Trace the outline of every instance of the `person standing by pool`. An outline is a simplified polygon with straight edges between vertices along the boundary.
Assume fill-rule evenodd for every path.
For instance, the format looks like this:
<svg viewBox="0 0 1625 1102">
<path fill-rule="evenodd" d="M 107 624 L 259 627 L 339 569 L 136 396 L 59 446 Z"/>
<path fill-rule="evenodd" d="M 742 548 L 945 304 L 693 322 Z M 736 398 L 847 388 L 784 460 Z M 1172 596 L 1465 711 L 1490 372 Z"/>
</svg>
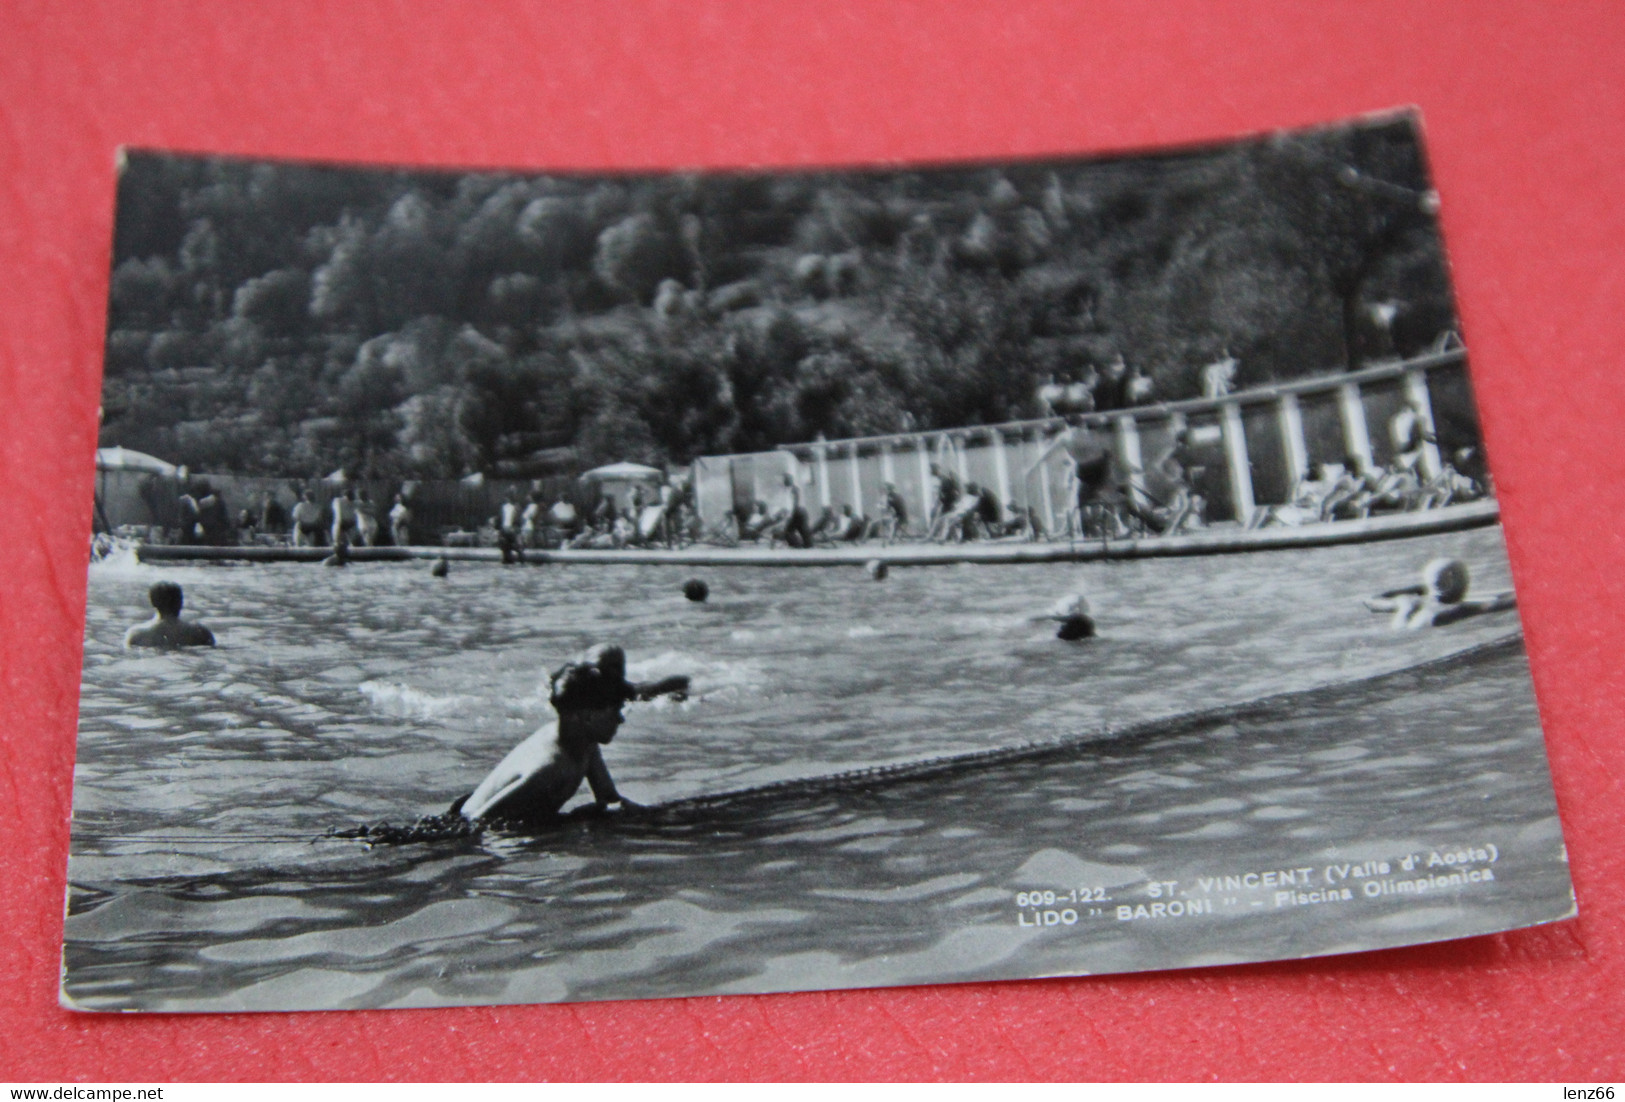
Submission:
<svg viewBox="0 0 1625 1102">
<path fill-rule="evenodd" d="M 258 518 L 258 530 L 264 534 L 279 534 L 287 528 L 289 521 L 285 510 L 272 491 L 268 490 L 263 493 Z"/>
<path fill-rule="evenodd" d="M 1172 490 L 1167 505 L 1167 519 L 1160 534 L 1173 535 L 1188 527 L 1199 527 L 1202 522 L 1203 498 L 1194 490 L 1205 468 L 1191 446 L 1188 428 L 1181 426 L 1174 433 L 1169 445 L 1156 462 L 1155 468 Z"/>
<path fill-rule="evenodd" d="M 561 496 L 548 511 L 548 523 L 559 543 L 566 543 L 580 533 L 582 526 L 582 520 L 574 504 Z"/>
<path fill-rule="evenodd" d="M 782 477 L 784 489 L 784 504 L 778 515 L 780 520 L 773 530 L 772 540 L 782 539 L 789 548 L 810 549 L 813 545 L 813 537 L 807 512 L 802 502 L 800 490 L 793 473 L 787 472 Z"/>
<path fill-rule="evenodd" d="M 539 492 L 533 490 L 528 496 L 528 500 L 520 515 L 520 529 L 521 545 L 530 548 L 540 547 L 539 532 L 539 523 L 542 513 L 541 497 Z"/>
<path fill-rule="evenodd" d="M 411 509 L 407 504 L 403 494 L 397 493 L 388 515 L 390 522 L 392 543 L 398 547 L 410 546 L 411 540 L 410 526 L 412 519 Z"/>
<path fill-rule="evenodd" d="M 199 496 L 196 503 L 197 515 L 196 523 L 199 542 L 211 546 L 224 546 L 234 542 L 236 535 L 229 511 L 222 497 L 214 490 L 209 482 L 203 481 L 198 486 Z"/>
<path fill-rule="evenodd" d="M 908 523 L 908 512 L 906 503 L 893 482 L 887 481 L 884 485 L 884 500 L 880 525 L 881 536 L 885 544 L 890 544 L 906 532 Z"/>
<path fill-rule="evenodd" d="M 507 533 L 516 538 L 518 533 L 521 511 L 514 492 L 510 489 L 505 495 L 499 510 L 498 522 L 497 527 L 500 532 Z"/>
<path fill-rule="evenodd" d="M 1414 395 L 1407 398 L 1404 406 L 1390 419 L 1388 427 L 1396 469 L 1413 473 L 1418 467 L 1426 446 L 1437 442 L 1426 420 L 1426 411 L 1421 400 Z"/>
<path fill-rule="evenodd" d="M 321 528 L 322 509 L 314 503 L 312 492 L 307 489 L 300 492 L 300 499 L 293 508 L 293 526 L 291 532 L 291 542 L 294 547 L 313 547 L 318 545 Z"/>
<path fill-rule="evenodd" d="M 1073 488 L 1068 510 L 1068 523 L 1073 533 L 1080 538 L 1092 535 L 1116 535 L 1116 514 L 1109 490 L 1113 482 L 1113 464 L 1111 450 L 1085 425 L 1070 426 L 1061 439 L 1070 464 L 1070 472 Z"/>
<path fill-rule="evenodd" d="M 946 534 L 947 519 L 954 511 L 963 493 L 958 478 L 939 463 L 932 463 L 929 468 L 934 491 L 934 507 L 927 534 L 928 539 L 944 538 Z"/>
<path fill-rule="evenodd" d="M 180 586 L 174 582 L 160 581 L 149 588 L 148 599 L 155 611 L 153 619 L 129 629 L 124 638 L 125 648 L 148 647 L 167 649 L 192 646 L 216 646 L 215 638 L 210 630 L 200 623 L 180 620 L 180 614 L 184 605 L 184 595 Z"/>
<path fill-rule="evenodd" d="M 356 522 L 359 542 L 366 547 L 376 546 L 379 526 L 374 505 L 367 490 L 361 489 L 358 494 L 356 505 L 357 518 Z"/>
<path fill-rule="evenodd" d="M 336 546 L 342 542 L 347 544 L 355 542 L 358 512 L 348 489 L 343 489 L 331 502 L 332 519 L 331 536 L 332 543 Z"/>
<path fill-rule="evenodd" d="M 557 720 L 540 728 L 508 754 L 469 795 L 453 803 L 448 813 L 468 820 L 497 819 L 534 827 L 556 824 L 560 809 L 575 795 L 584 779 L 590 786 L 598 811 L 617 804 L 624 808 L 640 806 L 620 796 L 600 751 L 610 742 L 624 721 L 623 704 L 657 691 L 679 692 L 687 689 L 687 678 L 675 678 L 647 688 L 626 682 L 624 650 L 617 645 L 601 644 L 554 672 L 550 679 L 550 703 L 557 714 Z"/>
</svg>

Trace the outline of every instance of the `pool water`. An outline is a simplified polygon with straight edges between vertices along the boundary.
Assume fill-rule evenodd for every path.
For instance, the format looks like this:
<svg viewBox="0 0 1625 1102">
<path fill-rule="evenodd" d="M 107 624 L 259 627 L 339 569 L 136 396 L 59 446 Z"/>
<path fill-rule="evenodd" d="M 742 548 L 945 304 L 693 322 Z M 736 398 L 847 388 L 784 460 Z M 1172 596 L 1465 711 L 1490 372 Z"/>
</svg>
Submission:
<svg viewBox="0 0 1625 1102">
<path fill-rule="evenodd" d="M 464 565 L 438 581 L 421 565 L 94 566 L 90 576 L 64 991 L 82 1009 L 218 1010 L 435 1005 L 797 989 L 1126 970 L 1297 956 L 1461 936 L 1564 916 L 1572 906 L 1538 722 L 1514 612 L 1421 632 L 1392 632 L 1359 598 L 1410 581 L 1425 560 L 1446 553 L 1470 564 L 1476 594 L 1510 586 L 1498 528 L 1356 547 L 1118 563 L 902 568 L 878 584 L 858 569 Z M 437 813 L 549 715 L 545 671 L 599 640 L 623 644 L 635 679 L 691 673 L 691 699 L 633 706 L 605 756 L 622 792 L 655 812 L 577 823 L 550 834 L 385 848 L 319 837 L 330 828 Z M 1256 869 L 1336 865 L 1434 850 L 1467 855 L 1495 846 L 1493 880 L 1330 905 L 1281 906 L 1271 893 L 1208 898 L 1195 879 Z M 143 616 L 147 586 L 171 578 L 222 643 L 211 652 L 124 652 L 121 632 Z M 1101 638 L 1069 645 L 1033 616 L 1080 590 L 1090 597 Z M 1096 903 L 1051 926 L 1015 893 L 1082 887 Z M 1031 745 L 1041 747 L 934 772 L 842 773 Z M 1119 920 L 1163 881 L 1198 911 Z M 708 603 L 685 601 L 680 584 L 696 574 L 711 585 Z"/>
</svg>

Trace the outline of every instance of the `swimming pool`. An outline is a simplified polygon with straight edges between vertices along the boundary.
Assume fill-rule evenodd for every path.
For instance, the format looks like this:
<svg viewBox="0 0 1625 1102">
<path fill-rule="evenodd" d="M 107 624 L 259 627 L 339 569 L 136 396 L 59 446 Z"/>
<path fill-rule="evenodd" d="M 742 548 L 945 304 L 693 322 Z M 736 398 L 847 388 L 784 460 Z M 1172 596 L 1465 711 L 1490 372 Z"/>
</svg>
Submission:
<svg viewBox="0 0 1625 1102">
<path fill-rule="evenodd" d="M 1377 545 L 1220 557 L 1070 565 L 936 567 L 898 570 L 880 584 L 855 569 L 708 569 L 709 602 L 686 602 L 679 587 L 695 568 L 647 566 L 460 567 L 438 582 L 420 565 L 96 566 L 91 575 L 66 948 L 68 994 L 80 1007 L 178 1010 L 453 1004 L 862 985 L 1170 966 L 1335 951 L 1482 932 L 1563 913 L 1568 889 L 1539 729 L 1514 613 L 1496 614 L 1431 632 L 1393 633 L 1358 598 L 1407 581 L 1425 559 L 1446 553 L 1470 563 L 1476 592 L 1510 585 L 1498 527 Z M 598 640 L 624 644 L 635 679 L 690 672 L 697 692 L 688 702 L 635 705 L 605 757 L 625 795 L 652 804 L 791 781 L 761 795 L 639 820 L 578 824 L 551 836 L 384 849 L 315 838 L 330 827 L 437 812 L 547 716 L 544 672 Z M 1200 937 L 1164 921 L 1115 920 L 1115 907 L 1153 882 L 1228 870 L 1493 841 L 1514 874 L 1417 904 L 1372 897 L 1327 914 L 1299 905 L 1205 914 Z M 157 578 L 175 579 L 223 644 L 211 653 L 142 654 L 118 646 Z M 900 782 L 794 783 L 855 769 L 1052 740 L 1080 736 L 1083 749 Z M 1013 893 L 1054 883 L 1096 887 L 1111 898 L 1102 915 L 1049 928 L 1024 925 Z M 1068 645 L 1031 617 L 1076 590 L 1089 594 L 1102 638 Z M 1280 693 L 1325 691 L 1194 725 L 1155 721 Z M 1396 672 L 1488 644 L 1470 660 L 1418 673 Z"/>
</svg>

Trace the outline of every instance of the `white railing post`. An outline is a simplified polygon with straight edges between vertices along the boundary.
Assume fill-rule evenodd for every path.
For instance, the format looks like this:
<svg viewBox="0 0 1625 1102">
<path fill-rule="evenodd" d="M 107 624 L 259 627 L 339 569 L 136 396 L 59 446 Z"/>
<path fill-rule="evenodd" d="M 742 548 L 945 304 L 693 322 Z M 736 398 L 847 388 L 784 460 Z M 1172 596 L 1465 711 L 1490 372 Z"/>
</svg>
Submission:
<svg viewBox="0 0 1625 1102">
<path fill-rule="evenodd" d="M 1296 393 L 1281 394 L 1277 401 L 1277 417 L 1288 475 L 1287 483 L 1289 500 L 1295 494 L 1298 483 L 1310 477 L 1308 452 L 1302 419 L 1301 409 Z"/>
<path fill-rule="evenodd" d="M 1223 445 L 1226 454 L 1232 499 L 1236 520 L 1245 526 L 1250 522 L 1255 506 L 1250 467 L 1244 428 L 1238 402 L 1223 402 L 1220 407 Z"/>
<path fill-rule="evenodd" d="M 1129 484 L 1136 500 L 1143 500 L 1145 493 L 1143 460 L 1136 418 L 1129 414 L 1122 414 L 1115 418 L 1115 425 L 1119 454 L 1128 472 Z"/>
<path fill-rule="evenodd" d="M 998 483 L 998 491 L 1002 514 L 1007 518 L 1011 515 L 1011 484 L 1003 434 L 997 428 L 989 430 L 990 434 L 996 478 Z"/>
<path fill-rule="evenodd" d="M 1358 459 L 1367 467 L 1373 463 L 1366 417 L 1359 385 L 1351 381 L 1338 386 L 1339 406 L 1348 454 Z"/>
<path fill-rule="evenodd" d="M 920 475 L 922 511 L 921 516 L 922 530 L 928 530 L 931 519 L 933 500 L 930 466 L 931 464 L 929 447 L 926 436 L 922 435 L 916 439 Z"/>
<path fill-rule="evenodd" d="M 854 441 L 849 443 L 847 460 L 849 464 L 851 502 L 854 514 L 860 516 L 866 516 L 864 506 L 859 466 L 859 451 L 857 443 Z"/>
<path fill-rule="evenodd" d="M 1041 449 L 1039 463 L 1040 488 L 1043 501 L 1043 508 L 1046 531 L 1051 538 L 1056 537 L 1056 524 L 1052 488 L 1047 456 Z M 1042 431 L 1040 432 L 1039 443 L 1043 443 Z"/>
<path fill-rule="evenodd" d="M 819 443 L 815 451 L 820 507 L 826 509 L 830 507 L 831 499 L 829 480 L 829 469 L 826 445 Z"/>
</svg>

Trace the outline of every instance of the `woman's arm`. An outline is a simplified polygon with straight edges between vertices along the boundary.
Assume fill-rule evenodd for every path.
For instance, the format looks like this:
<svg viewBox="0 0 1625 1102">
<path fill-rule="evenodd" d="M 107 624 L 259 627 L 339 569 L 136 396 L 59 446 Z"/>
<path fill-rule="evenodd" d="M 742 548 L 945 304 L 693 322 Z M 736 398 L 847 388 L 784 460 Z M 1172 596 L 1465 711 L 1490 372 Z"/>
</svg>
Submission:
<svg viewBox="0 0 1625 1102">
<path fill-rule="evenodd" d="M 600 748 L 594 744 L 589 751 L 587 763 L 586 776 L 596 801 L 600 806 L 619 803 L 624 807 L 634 807 L 639 806 L 624 799 L 618 792 L 601 754 Z"/>
</svg>

